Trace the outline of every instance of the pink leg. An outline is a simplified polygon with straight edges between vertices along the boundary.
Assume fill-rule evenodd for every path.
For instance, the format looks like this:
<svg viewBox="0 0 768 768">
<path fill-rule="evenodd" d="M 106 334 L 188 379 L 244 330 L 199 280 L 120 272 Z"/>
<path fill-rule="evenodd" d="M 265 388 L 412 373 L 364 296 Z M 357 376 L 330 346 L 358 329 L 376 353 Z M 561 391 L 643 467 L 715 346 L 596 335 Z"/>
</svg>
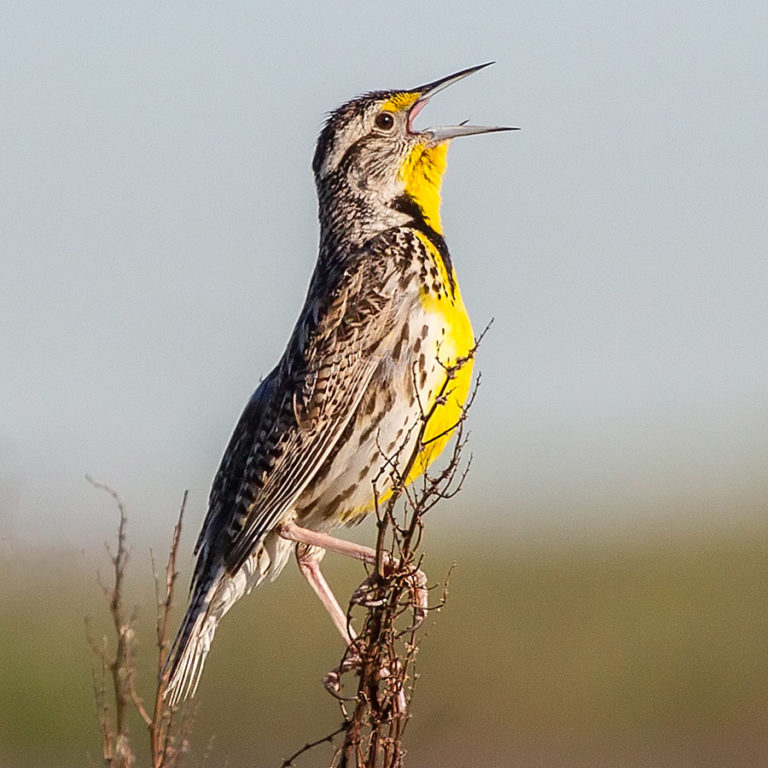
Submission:
<svg viewBox="0 0 768 768">
<path fill-rule="evenodd" d="M 352 643 L 356 636 L 354 631 L 348 622 L 347 617 L 329 586 L 320 568 L 320 561 L 324 554 L 324 550 L 301 543 L 296 547 L 296 556 L 300 570 L 323 604 L 348 646 Z"/>
<path fill-rule="evenodd" d="M 320 562 L 326 550 L 356 558 L 370 564 L 376 564 L 376 552 L 372 548 L 306 529 L 291 522 L 278 527 L 279 536 L 297 543 L 296 555 L 300 570 L 323 604 L 347 644 L 347 651 L 340 665 L 325 676 L 324 685 L 331 693 L 338 696 L 341 689 L 341 677 L 344 672 L 359 665 L 362 661 L 354 647 L 356 634 L 348 622 L 347 617 L 330 588 L 320 569 Z M 412 588 L 416 605 L 414 609 L 414 629 L 424 620 L 428 606 L 428 592 L 426 586 L 426 576 L 419 570 L 412 575 L 413 584 Z M 353 600 L 364 596 L 370 583 L 370 577 L 356 590 Z M 396 698 L 401 712 L 406 710 L 405 692 L 401 690 Z M 382 676 L 389 675 L 388 669 L 381 669 Z M 387 554 L 385 560 L 387 564 L 391 564 L 391 557 Z"/>
<path fill-rule="evenodd" d="M 287 523 L 278 526 L 277 531 L 282 538 L 317 547 L 361 560 L 370 564 L 376 564 L 376 552 L 371 548 L 298 526 L 294 523 Z"/>
<path fill-rule="evenodd" d="M 357 635 L 349 623 L 347 617 L 327 582 L 320 568 L 320 562 L 326 551 L 319 547 L 299 542 L 296 547 L 296 557 L 300 570 L 328 612 L 347 645 L 347 650 L 339 667 L 332 670 L 324 677 L 323 682 L 326 688 L 334 695 L 339 695 L 341 688 L 341 677 L 344 672 L 355 667 L 360 664 L 360 657 L 353 645 Z"/>
<path fill-rule="evenodd" d="M 278 526 L 278 534 L 284 538 L 311 547 L 317 547 L 361 560 L 372 565 L 376 563 L 376 552 L 371 548 L 301 527 L 292 522 Z M 347 640 L 346 617 L 319 570 L 320 555 L 312 566 L 317 573 L 311 577 L 302 569 L 303 573 L 329 612 L 337 627 L 339 627 L 338 616 L 342 616 L 345 629 L 341 633 Z M 424 620 L 428 607 L 428 592 L 426 586 L 426 577 L 422 571 L 418 570 L 412 575 L 415 606 L 414 613 L 415 618 L 414 627 L 418 626 Z M 365 590 L 368 580 L 355 593 L 362 594 Z M 392 559 L 385 552 L 385 563 L 390 564 Z M 318 583 L 313 582 L 313 577 Z M 301 568 L 301 558 L 299 562 Z"/>
</svg>

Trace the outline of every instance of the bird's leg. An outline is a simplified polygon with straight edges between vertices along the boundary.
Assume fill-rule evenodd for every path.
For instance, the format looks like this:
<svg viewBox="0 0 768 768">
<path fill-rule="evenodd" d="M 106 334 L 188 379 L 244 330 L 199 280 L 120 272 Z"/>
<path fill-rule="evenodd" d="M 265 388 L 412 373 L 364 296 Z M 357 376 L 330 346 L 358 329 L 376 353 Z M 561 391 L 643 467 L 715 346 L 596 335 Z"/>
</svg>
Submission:
<svg viewBox="0 0 768 768">
<path fill-rule="evenodd" d="M 320 562 L 325 553 L 324 549 L 298 542 L 296 549 L 296 557 L 300 571 L 314 591 L 330 615 L 334 623 L 348 646 L 356 639 L 356 633 L 349 623 L 346 615 L 327 582 L 320 568 Z"/>
<path fill-rule="evenodd" d="M 296 550 L 296 557 L 300 571 L 314 591 L 331 617 L 335 625 L 341 634 L 347 646 L 347 650 L 339 667 L 332 670 L 324 677 L 323 682 L 326 689 L 335 694 L 339 692 L 341 675 L 346 671 L 360 665 L 361 661 L 359 654 L 354 644 L 357 635 L 327 582 L 320 568 L 320 562 L 325 553 L 324 549 L 316 546 L 303 543 L 297 543 Z"/>
<path fill-rule="evenodd" d="M 280 536 L 289 540 L 312 547 L 317 547 L 361 560 L 371 565 L 375 565 L 377 560 L 376 551 L 372 548 L 301 527 L 292 522 L 280 525 L 277 530 Z M 421 570 L 417 570 L 409 576 L 414 600 L 414 630 L 422 623 L 428 610 L 428 593 L 426 576 Z M 339 622 L 325 600 L 330 599 L 344 620 L 345 630 L 341 632 L 346 637 L 346 617 L 319 570 L 319 557 L 315 565 L 317 574 L 322 581 L 323 595 L 305 572 L 305 576 L 313 587 L 339 628 Z M 353 599 L 359 602 L 368 590 L 375 576 L 371 576 L 355 591 Z M 384 553 L 384 563 L 386 567 L 392 567 L 392 559 L 389 553 Z"/>
<path fill-rule="evenodd" d="M 291 522 L 282 524 L 277 527 L 278 534 L 285 539 L 313 546 L 358 559 L 370 564 L 376 564 L 376 553 L 374 549 L 302 527 Z"/>
<path fill-rule="evenodd" d="M 327 550 L 355 558 L 372 565 L 376 564 L 377 558 L 375 549 L 304 528 L 292 523 L 278 525 L 277 532 L 281 537 L 297 543 L 296 555 L 300 570 L 323 604 L 347 644 L 347 651 L 339 666 L 328 673 L 323 680 L 326 690 L 339 697 L 342 673 L 361 665 L 361 658 L 355 646 L 356 634 L 349 624 L 347 617 L 320 570 L 320 561 Z M 409 578 L 415 605 L 412 629 L 417 628 L 425 618 L 428 607 L 428 595 L 426 575 L 420 570 L 416 570 Z M 377 574 L 373 574 L 360 585 L 353 595 L 353 602 L 364 603 Z M 405 693 L 401 689 L 397 697 L 397 705 L 402 712 L 406 709 Z M 392 556 L 384 552 L 384 563 L 386 568 L 392 568 Z M 389 668 L 383 667 L 378 672 L 384 678 L 391 674 Z"/>
</svg>

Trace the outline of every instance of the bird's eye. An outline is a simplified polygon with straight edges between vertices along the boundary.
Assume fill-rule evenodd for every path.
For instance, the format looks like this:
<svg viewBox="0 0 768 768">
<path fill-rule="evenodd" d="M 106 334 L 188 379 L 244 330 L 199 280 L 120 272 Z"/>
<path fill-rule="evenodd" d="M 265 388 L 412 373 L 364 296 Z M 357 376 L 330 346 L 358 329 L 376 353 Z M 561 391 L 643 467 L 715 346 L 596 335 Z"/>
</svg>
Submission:
<svg viewBox="0 0 768 768">
<path fill-rule="evenodd" d="M 392 113 L 388 111 L 383 111 L 378 114 L 375 119 L 375 126 L 380 129 L 386 131 L 391 130 L 394 125 L 394 118 Z"/>
</svg>

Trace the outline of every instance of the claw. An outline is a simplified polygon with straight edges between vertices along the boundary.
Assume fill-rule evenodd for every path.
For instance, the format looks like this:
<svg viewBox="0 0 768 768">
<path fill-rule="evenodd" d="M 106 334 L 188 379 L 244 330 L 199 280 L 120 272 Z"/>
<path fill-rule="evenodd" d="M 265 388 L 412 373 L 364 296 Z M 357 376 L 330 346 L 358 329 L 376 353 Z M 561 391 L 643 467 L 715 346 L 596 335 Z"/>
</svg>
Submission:
<svg viewBox="0 0 768 768">
<path fill-rule="evenodd" d="M 333 669 L 323 677 L 323 684 L 326 690 L 337 698 L 347 698 L 341 696 L 341 677 L 344 673 L 353 669 L 358 668 L 362 665 L 362 659 L 357 651 L 351 645 L 347 650 L 339 666 Z"/>
<path fill-rule="evenodd" d="M 339 666 L 333 669 L 324 676 L 323 680 L 323 684 L 326 690 L 337 698 L 345 700 L 354 700 L 354 697 L 345 697 L 341 696 L 341 678 L 343 674 L 354 669 L 360 669 L 362 666 L 362 659 L 359 653 L 350 646 L 344 656 Z M 388 666 L 382 666 L 379 670 L 378 675 L 379 679 L 386 680 L 393 676 Z M 398 704 L 405 697 L 401 690 L 398 694 Z M 395 659 L 396 670 L 399 662 Z"/>
<path fill-rule="evenodd" d="M 351 598 L 351 603 L 365 607 L 376 607 L 381 606 L 384 602 L 384 598 L 374 598 L 376 584 L 379 580 L 377 575 L 373 574 L 364 580 L 355 591 Z"/>
</svg>

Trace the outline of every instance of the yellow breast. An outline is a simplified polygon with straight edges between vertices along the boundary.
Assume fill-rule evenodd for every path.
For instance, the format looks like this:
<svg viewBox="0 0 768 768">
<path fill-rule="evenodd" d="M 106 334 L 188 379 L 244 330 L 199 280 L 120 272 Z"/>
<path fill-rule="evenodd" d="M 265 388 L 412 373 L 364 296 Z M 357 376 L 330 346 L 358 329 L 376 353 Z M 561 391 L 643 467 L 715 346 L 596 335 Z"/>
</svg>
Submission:
<svg viewBox="0 0 768 768">
<path fill-rule="evenodd" d="M 425 446 L 408 475 L 407 481 L 411 482 L 426 470 L 429 465 L 438 457 L 450 439 L 461 417 L 471 388 L 473 361 L 469 356 L 475 344 L 475 340 L 470 320 L 463 302 L 455 273 L 449 277 L 444 263 L 435 247 L 425 235 L 417 233 L 432 256 L 434 265 L 438 271 L 438 276 L 434 283 L 426 283 L 421 287 L 420 300 L 432 327 L 430 336 L 439 364 L 425 387 L 427 396 L 423 406 L 430 416 L 426 426 L 423 442 Z M 433 290 L 436 283 L 438 290 Z"/>
</svg>

